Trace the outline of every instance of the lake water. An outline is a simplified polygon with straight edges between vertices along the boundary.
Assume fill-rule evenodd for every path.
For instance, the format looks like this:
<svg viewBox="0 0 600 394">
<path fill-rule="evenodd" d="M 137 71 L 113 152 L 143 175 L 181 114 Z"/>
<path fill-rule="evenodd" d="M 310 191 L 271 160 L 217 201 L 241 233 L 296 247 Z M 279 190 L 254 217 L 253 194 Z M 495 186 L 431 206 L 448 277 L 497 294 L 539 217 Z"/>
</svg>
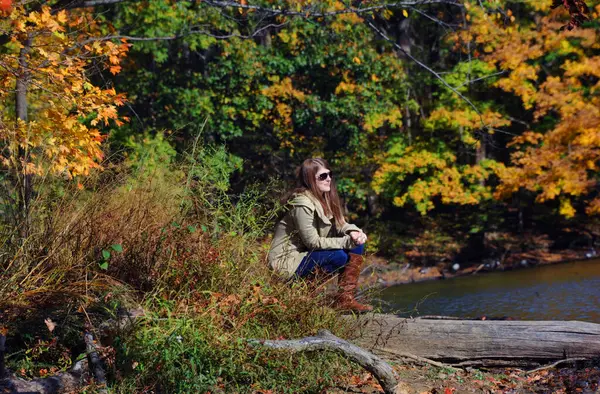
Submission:
<svg viewBox="0 0 600 394">
<path fill-rule="evenodd" d="M 512 271 L 477 274 L 471 276 L 401 285 L 384 289 L 378 297 L 382 299 L 384 311 L 405 316 L 441 315 L 461 317 L 507 317 L 526 320 L 579 320 L 600 323 L 600 260 L 585 261 L 556 264 Z"/>
</svg>

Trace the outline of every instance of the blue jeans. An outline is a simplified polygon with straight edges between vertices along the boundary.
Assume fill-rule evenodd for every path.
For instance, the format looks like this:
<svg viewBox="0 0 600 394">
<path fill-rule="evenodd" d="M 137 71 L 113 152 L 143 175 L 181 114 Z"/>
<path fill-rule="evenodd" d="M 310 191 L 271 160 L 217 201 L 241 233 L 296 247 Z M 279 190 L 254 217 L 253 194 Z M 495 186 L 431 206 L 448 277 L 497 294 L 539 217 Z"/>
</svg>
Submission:
<svg viewBox="0 0 600 394">
<path fill-rule="evenodd" d="M 326 250 L 316 250 L 311 252 L 306 256 L 304 257 L 296 271 L 294 276 L 301 277 L 305 277 L 314 271 L 317 266 L 328 273 L 333 273 L 343 268 L 349 262 L 349 254 L 364 254 L 364 244 L 349 250 L 338 249 Z"/>
</svg>

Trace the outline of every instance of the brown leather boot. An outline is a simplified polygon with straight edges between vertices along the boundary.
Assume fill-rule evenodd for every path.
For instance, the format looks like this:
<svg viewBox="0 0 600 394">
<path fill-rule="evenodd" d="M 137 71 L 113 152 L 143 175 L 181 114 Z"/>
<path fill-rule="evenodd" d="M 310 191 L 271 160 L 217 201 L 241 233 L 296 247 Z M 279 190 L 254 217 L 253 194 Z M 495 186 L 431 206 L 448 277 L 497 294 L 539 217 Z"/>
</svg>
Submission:
<svg viewBox="0 0 600 394">
<path fill-rule="evenodd" d="M 338 284 L 339 288 L 339 292 L 337 297 L 336 308 L 341 310 L 357 312 L 359 313 L 373 311 L 373 307 L 369 305 L 359 303 L 355 298 L 354 294 L 356 289 L 361 266 L 365 258 L 361 255 L 349 253 L 350 258 L 340 275 Z"/>
</svg>

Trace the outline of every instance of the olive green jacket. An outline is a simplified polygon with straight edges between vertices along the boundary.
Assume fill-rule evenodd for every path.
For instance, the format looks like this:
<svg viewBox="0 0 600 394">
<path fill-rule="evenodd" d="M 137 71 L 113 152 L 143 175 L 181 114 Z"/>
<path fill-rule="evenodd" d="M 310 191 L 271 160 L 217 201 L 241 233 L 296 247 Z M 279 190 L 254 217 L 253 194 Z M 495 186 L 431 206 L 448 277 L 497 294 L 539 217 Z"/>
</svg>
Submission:
<svg viewBox="0 0 600 394">
<path fill-rule="evenodd" d="M 351 249 L 356 246 L 348 233 L 361 230 L 354 225 L 345 223 L 339 231 L 332 222 L 333 218 L 329 218 L 325 215 L 322 205 L 309 191 L 299 194 L 295 194 L 290 202 L 291 208 L 282 220 L 276 225 L 275 232 L 268 257 L 269 264 L 272 268 L 283 276 L 290 277 L 294 274 L 304 257 L 311 251 L 333 249 Z"/>
</svg>

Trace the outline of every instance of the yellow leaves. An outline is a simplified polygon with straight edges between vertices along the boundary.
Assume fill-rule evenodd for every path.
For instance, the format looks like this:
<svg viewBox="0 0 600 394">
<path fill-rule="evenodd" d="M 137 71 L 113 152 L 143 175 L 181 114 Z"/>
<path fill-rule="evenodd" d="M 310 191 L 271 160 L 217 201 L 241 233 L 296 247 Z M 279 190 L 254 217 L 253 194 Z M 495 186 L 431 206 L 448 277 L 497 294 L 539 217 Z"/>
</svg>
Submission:
<svg viewBox="0 0 600 394">
<path fill-rule="evenodd" d="M 393 201 L 394 205 L 403 206 L 408 203 L 412 203 L 421 214 L 425 214 L 435 207 L 433 202 L 433 198 L 439 198 L 443 204 L 459 204 L 464 205 L 475 204 L 492 197 L 490 188 L 483 185 L 484 181 L 503 166 L 493 162 L 476 165 L 457 165 L 455 156 L 450 153 L 439 154 L 423 150 L 413 150 L 407 147 L 396 160 L 389 159 L 375 172 L 372 186 L 376 193 L 394 193 Z M 399 188 L 408 177 L 417 178 L 408 185 Z"/>
<path fill-rule="evenodd" d="M 270 87 L 263 89 L 262 93 L 266 96 L 272 99 L 294 99 L 302 102 L 305 100 L 305 96 L 304 92 L 296 89 L 292 86 L 292 81 L 290 77 L 285 77 L 280 83 L 276 83 Z"/>
<path fill-rule="evenodd" d="M 354 58 L 353 56 L 353 62 L 360 65 L 361 63 L 361 62 L 360 58 L 355 56 Z"/>
<path fill-rule="evenodd" d="M 363 126 L 364 130 L 370 133 L 374 132 L 386 124 L 393 128 L 400 128 L 402 125 L 402 115 L 401 108 L 396 107 L 384 112 L 370 113 L 366 115 Z"/>
<path fill-rule="evenodd" d="M 426 126 L 431 129 L 435 129 L 442 128 L 456 130 L 462 133 L 461 138 L 465 143 L 470 144 L 475 142 L 470 134 L 474 131 L 489 128 L 498 128 L 510 125 L 511 121 L 503 117 L 503 115 L 495 111 L 488 109 L 482 113 L 478 114 L 470 108 L 462 109 L 450 109 L 445 107 L 441 107 L 434 110 L 426 122 Z"/>
<path fill-rule="evenodd" d="M 56 15 L 56 19 L 58 23 L 62 24 L 66 24 L 68 20 L 67 16 L 67 12 L 64 10 L 60 10 Z"/>
<path fill-rule="evenodd" d="M 41 11 L 34 11 L 29 13 L 26 17 L 26 21 L 32 26 L 27 29 L 42 29 L 46 30 L 50 32 L 60 32 L 65 30 L 64 25 L 66 21 L 67 16 L 66 11 L 59 12 L 55 15 L 52 15 L 50 7 L 46 6 L 42 6 Z"/>
<path fill-rule="evenodd" d="M 513 70 L 507 78 L 501 78 L 495 85 L 506 91 L 513 93 L 521 98 L 525 109 L 531 109 L 536 100 L 537 91 L 534 85 L 528 81 L 533 81 L 537 80 L 537 74 L 539 70 L 539 66 L 533 66 L 526 63 L 522 63 L 515 66 Z M 510 68 L 513 64 L 508 64 Z"/>
<path fill-rule="evenodd" d="M 403 8 L 402 13 L 405 18 L 408 18 L 409 14 L 408 16 L 408 12 L 405 8 L 404 10 Z"/>
<path fill-rule="evenodd" d="M 338 85 L 335 90 L 335 95 L 339 95 L 343 93 L 354 94 L 362 90 L 361 86 L 357 85 L 358 84 L 350 83 L 345 81 L 341 81 Z"/>
<path fill-rule="evenodd" d="M 594 77 L 600 78 L 600 56 L 596 56 L 592 57 L 587 57 L 576 61 L 566 60 L 562 67 L 565 71 L 565 76 L 570 77 L 577 77 L 585 75 L 596 76 Z M 576 83 L 579 85 L 581 83 Z"/>
<path fill-rule="evenodd" d="M 560 204 L 559 213 L 564 216 L 568 218 L 570 218 L 574 217 L 576 212 L 571 203 L 570 200 L 566 199 L 561 199 Z"/>
<path fill-rule="evenodd" d="M 292 135 L 292 114 L 294 106 L 305 101 L 306 97 L 305 93 L 294 88 L 292 82 L 291 78 L 287 77 L 280 81 L 278 77 L 270 79 L 276 82 L 271 86 L 262 90 L 262 94 L 266 96 L 274 102 L 275 106 L 274 110 L 264 110 L 265 117 L 271 121 L 276 132 L 283 135 L 281 139 L 290 143 Z M 292 148 L 292 146 L 281 146 L 288 148 Z"/>
<path fill-rule="evenodd" d="M 282 29 L 277 35 L 282 42 L 288 45 L 292 53 L 299 53 L 300 50 L 304 48 L 304 44 L 302 40 L 298 36 L 298 32 L 294 30 L 293 31 L 286 29 Z"/>
</svg>

